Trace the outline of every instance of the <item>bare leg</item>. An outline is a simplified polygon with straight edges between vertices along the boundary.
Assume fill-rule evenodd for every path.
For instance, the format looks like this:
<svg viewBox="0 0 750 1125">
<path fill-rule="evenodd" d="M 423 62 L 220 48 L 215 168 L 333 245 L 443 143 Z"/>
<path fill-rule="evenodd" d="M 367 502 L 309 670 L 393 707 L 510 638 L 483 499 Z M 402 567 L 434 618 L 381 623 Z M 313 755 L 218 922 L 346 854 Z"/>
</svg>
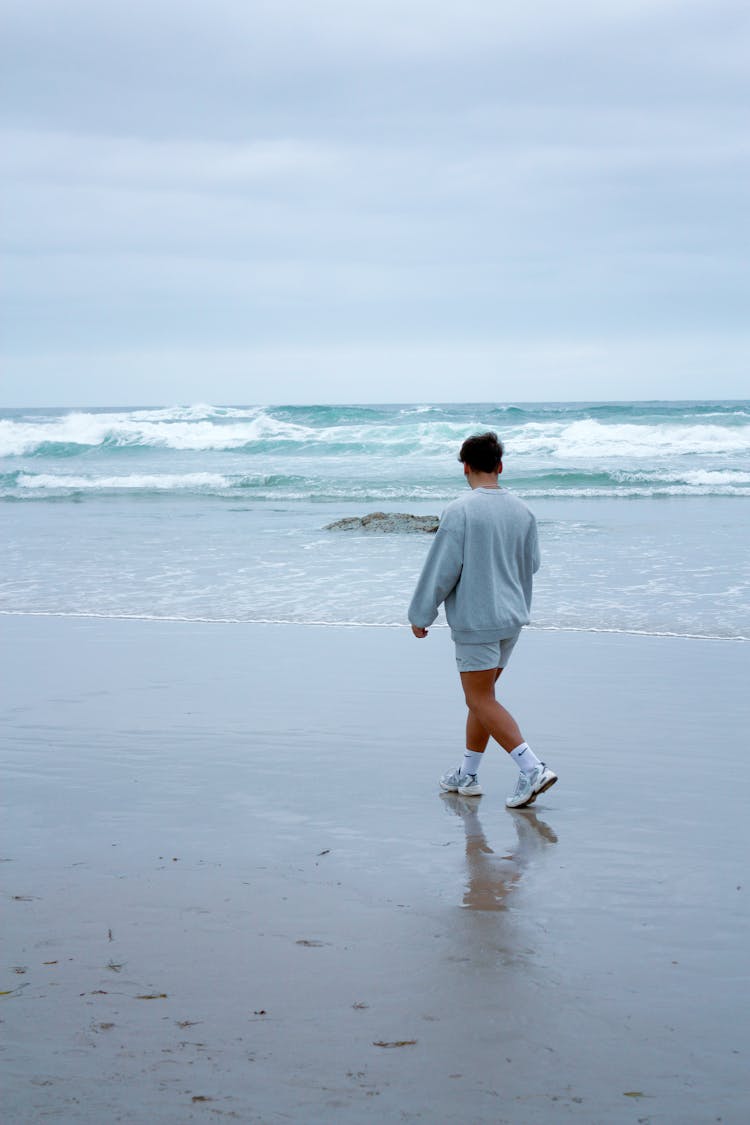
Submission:
<svg viewBox="0 0 750 1125">
<path fill-rule="evenodd" d="M 500 672 L 496 668 L 481 671 L 460 673 L 466 701 L 470 714 L 467 720 L 467 748 L 481 752 L 485 749 L 490 735 L 509 753 L 524 741 L 521 731 L 512 715 L 495 699 L 494 686 Z"/>
<path fill-rule="evenodd" d="M 466 726 L 466 749 L 478 753 L 484 753 L 490 737 L 489 733 L 476 718 L 470 710 L 467 715 Z"/>
<path fill-rule="evenodd" d="M 471 710 L 468 710 L 466 724 L 466 749 L 479 753 L 483 753 L 486 749 L 490 736 L 489 732 L 476 717 Z M 495 683 L 504 669 L 497 668 L 495 675 Z"/>
</svg>

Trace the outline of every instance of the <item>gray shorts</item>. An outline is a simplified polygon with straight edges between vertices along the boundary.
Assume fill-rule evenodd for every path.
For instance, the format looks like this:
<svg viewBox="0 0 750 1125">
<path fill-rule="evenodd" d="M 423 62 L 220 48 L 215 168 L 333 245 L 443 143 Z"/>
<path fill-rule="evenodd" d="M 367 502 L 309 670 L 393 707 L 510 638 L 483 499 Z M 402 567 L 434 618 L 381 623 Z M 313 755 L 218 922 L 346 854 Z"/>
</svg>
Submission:
<svg viewBox="0 0 750 1125">
<path fill-rule="evenodd" d="M 455 642 L 456 656 L 456 661 L 459 672 L 468 672 L 486 670 L 497 668 L 504 668 L 507 664 L 520 635 L 520 631 L 513 635 L 493 642 L 476 644 Z"/>
</svg>

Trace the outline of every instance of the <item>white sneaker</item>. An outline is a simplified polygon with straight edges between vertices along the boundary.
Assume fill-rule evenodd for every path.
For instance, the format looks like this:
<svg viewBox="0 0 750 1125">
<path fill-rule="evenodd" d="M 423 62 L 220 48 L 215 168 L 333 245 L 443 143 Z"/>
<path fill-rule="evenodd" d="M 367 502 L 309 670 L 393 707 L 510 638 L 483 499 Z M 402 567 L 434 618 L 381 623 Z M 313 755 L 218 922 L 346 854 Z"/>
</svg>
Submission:
<svg viewBox="0 0 750 1125">
<path fill-rule="evenodd" d="M 464 774 L 459 766 L 442 775 L 439 781 L 440 788 L 446 792 L 457 792 L 463 796 L 477 796 L 482 795 L 483 791 L 478 781 L 476 774 Z"/>
<path fill-rule="evenodd" d="M 535 770 L 530 773 L 521 772 L 514 793 L 506 799 L 506 806 L 510 808 L 520 808 L 531 804 L 539 794 L 547 790 L 558 780 L 557 775 L 542 762 Z"/>
</svg>

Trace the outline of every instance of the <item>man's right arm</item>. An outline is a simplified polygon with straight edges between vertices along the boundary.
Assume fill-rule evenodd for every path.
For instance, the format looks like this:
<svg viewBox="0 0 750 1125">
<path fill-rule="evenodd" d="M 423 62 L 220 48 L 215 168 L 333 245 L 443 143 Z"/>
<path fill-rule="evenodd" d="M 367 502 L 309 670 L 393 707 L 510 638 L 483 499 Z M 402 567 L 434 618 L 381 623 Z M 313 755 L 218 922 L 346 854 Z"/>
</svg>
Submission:
<svg viewBox="0 0 750 1125">
<path fill-rule="evenodd" d="M 532 572 L 535 573 L 539 570 L 541 561 L 537 525 L 535 517 L 532 514 L 532 520 L 529 537 L 529 542 L 532 567 Z"/>
<path fill-rule="evenodd" d="M 413 627 L 425 628 L 432 624 L 437 616 L 439 606 L 451 592 L 459 580 L 463 563 L 462 538 L 452 526 L 447 526 L 441 522 L 425 562 L 408 610 L 408 618 Z"/>
</svg>

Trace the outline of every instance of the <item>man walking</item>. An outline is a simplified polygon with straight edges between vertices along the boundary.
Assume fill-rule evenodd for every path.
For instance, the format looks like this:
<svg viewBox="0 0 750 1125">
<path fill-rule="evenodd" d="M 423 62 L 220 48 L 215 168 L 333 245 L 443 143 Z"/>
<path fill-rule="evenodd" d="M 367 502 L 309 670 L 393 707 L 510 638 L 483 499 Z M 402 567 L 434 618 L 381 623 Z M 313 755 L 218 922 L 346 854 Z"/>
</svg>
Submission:
<svg viewBox="0 0 750 1125">
<path fill-rule="evenodd" d="M 558 780 L 556 774 L 540 761 L 526 742 L 514 718 L 495 698 L 495 685 L 517 641 L 522 627 L 529 622 L 533 576 L 540 566 L 536 519 L 523 503 L 498 484 L 504 450 L 495 433 L 489 432 L 471 437 L 463 443 L 459 455 L 471 492 L 449 504 L 443 514 L 407 613 L 415 637 L 424 639 L 443 601 L 456 649 L 456 659 L 468 709 L 466 728 L 466 749 L 462 763 L 442 776 L 440 786 L 445 791 L 471 796 L 483 793 L 477 775 L 490 735 L 512 756 L 521 771 L 516 788 L 505 804 L 515 809 L 527 806 Z"/>
</svg>

